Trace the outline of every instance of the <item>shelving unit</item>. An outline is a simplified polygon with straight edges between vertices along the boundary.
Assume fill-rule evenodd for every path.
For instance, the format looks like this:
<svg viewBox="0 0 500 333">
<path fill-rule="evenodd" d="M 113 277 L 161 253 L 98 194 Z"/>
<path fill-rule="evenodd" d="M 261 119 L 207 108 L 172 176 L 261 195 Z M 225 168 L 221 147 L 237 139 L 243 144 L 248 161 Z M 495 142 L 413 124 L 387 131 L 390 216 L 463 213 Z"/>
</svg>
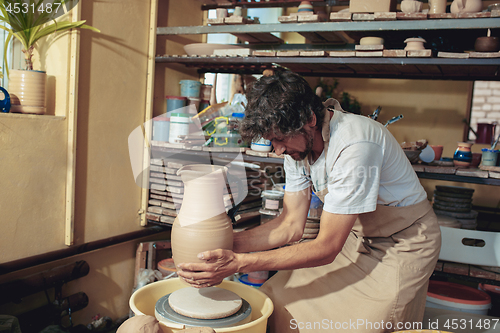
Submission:
<svg viewBox="0 0 500 333">
<path fill-rule="evenodd" d="M 463 50 L 472 50 L 475 39 L 486 34 L 486 30 L 490 29 L 492 35 L 500 35 L 500 18 L 496 17 L 487 18 L 458 18 L 415 20 L 323 22 L 266 24 L 233 24 L 206 26 L 156 27 L 156 36 L 168 36 L 228 33 L 238 36 L 269 35 L 276 33 L 292 32 L 306 36 L 312 33 L 331 32 L 344 34 L 356 42 L 363 36 L 378 36 L 384 38 L 385 49 L 404 49 L 404 38 L 420 36 L 428 41 L 427 48 L 433 48 L 433 57 L 423 58 L 403 57 L 399 58 L 379 57 L 375 58 L 355 57 L 342 58 L 329 56 L 319 57 L 268 57 L 248 56 L 244 57 L 165 55 L 156 55 L 154 60 L 156 64 L 178 65 L 197 69 L 199 73 L 220 73 L 261 74 L 264 69 L 284 67 L 306 76 L 365 77 L 376 78 L 425 79 L 454 80 L 499 80 L 500 58 L 481 58 L 453 59 L 436 57 L 438 51 L 446 51 L 456 42 Z M 291 44 L 259 42 L 240 45 L 255 50 L 270 50 L 274 51 L 287 50 L 354 50 L 354 44 L 322 43 Z M 500 186 L 500 179 L 485 178 L 417 172 L 419 178 Z M 244 161 L 251 162 L 283 163 L 283 159 L 251 156 L 244 154 Z M 210 155 L 212 159 L 230 160 L 233 154 L 213 152 Z M 276 6 L 286 2 L 286 6 L 294 5 L 292 1 L 269 1 Z M 203 10 L 211 9 L 213 5 L 204 5 Z M 165 154 L 169 149 L 155 148 L 157 152 L 163 150 Z M 249 7 L 262 5 L 253 2 Z M 236 5 L 229 1 L 227 7 Z M 316 1 L 319 5 L 325 1 Z"/>
<path fill-rule="evenodd" d="M 500 58 L 480 58 L 454 59 L 433 57 L 429 58 L 388 58 L 384 57 L 372 58 L 350 57 L 344 58 L 327 56 L 323 57 L 217 57 L 213 56 L 205 57 L 173 55 L 157 55 L 155 59 L 156 63 L 175 63 L 197 68 L 199 72 L 254 74 L 261 73 L 263 69 L 283 66 L 306 76 L 370 77 L 385 78 L 436 79 L 469 80 L 497 80 L 500 66 Z M 172 35 L 230 33 L 240 36 L 245 35 L 262 35 L 283 32 L 309 33 L 334 32 L 344 33 L 355 41 L 367 35 L 385 38 L 385 48 L 390 49 L 404 49 L 404 38 L 420 36 L 426 39 L 428 47 L 433 49 L 435 57 L 438 51 L 453 50 L 454 45 L 460 45 L 460 49 L 472 49 L 476 38 L 485 34 L 486 29 L 491 29 L 492 35 L 500 35 L 500 18 L 488 18 L 438 19 L 416 20 L 337 22 L 322 22 L 275 24 L 221 25 L 207 26 L 157 27 L 157 35 Z M 308 50 L 354 50 L 354 44 L 339 45 L 335 43 L 292 45 L 260 43 L 240 45 L 256 50 L 270 50 L 274 51 L 295 49 Z"/>
</svg>

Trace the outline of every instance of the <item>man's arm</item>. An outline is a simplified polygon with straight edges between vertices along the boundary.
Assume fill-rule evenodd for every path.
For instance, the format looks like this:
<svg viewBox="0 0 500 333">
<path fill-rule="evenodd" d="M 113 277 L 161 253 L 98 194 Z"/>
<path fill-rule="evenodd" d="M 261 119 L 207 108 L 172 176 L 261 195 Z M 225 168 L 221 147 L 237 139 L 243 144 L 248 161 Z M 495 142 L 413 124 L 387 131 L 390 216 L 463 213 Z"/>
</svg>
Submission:
<svg viewBox="0 0 500 333">
<path fill-rule="evenodd" d="M 358 215 L 343 215 L 335 214 L 324 211 L 320 223 L 320 231 L 314 240 L 268 251 L 251 253 L 237 253 L 227 250 L 219 250 L 203 252 L 198 256 L 207 261 L 204 263 L 180 264 L 178 274 L 194 287 L 205 287 L 219 284 L 225 277 L 238 272 L 249 272 L 263 270 L 287 270 L 319 266 L 331 263 L 340 252 Z"/>
<path fill-rule="evenodd" d="M 278 217 L 264 224 L 246 231 L 238 232 L 234 233 L 233 247 L 233 251 L 239 253 L 268 250 L 281 246 L 293 241 L 297 241 L 301 238 L 304 228 L 309 208 L 311 190 L 309 186 L 307 189 L 296 192 L 285 192 L 283 203 L 283 211 Z"/>
</svg>

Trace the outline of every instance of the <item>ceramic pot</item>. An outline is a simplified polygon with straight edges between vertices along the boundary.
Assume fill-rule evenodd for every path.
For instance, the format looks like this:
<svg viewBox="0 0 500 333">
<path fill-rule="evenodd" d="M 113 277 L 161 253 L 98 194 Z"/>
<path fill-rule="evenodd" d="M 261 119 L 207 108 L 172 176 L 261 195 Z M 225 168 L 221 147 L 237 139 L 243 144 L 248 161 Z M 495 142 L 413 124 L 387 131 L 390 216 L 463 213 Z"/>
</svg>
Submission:
<svg viewBox="0 0 500 333">
<path fill-rule="evenodd" d="M 405 46 L 404 50 L 423 50 L 425 49 L 424 44 L 426 41 L 425 39 L 421 38 L 408 38 L 404 41 L 406 44 L 406 48 Z"/>
<path fill-rule="evenodd" d="M 472 156 L 471 149 L 472 143 L 460 142 L 459 142 L 453 158 L 454 164 L 456 166 L 470 166 L 472 161 Z"/>
<path fill-rule="evenodd" d="M 451 14 L 452 13 L 464 13 L 469 12 L 467 13 L 476 12 L 481 12 L 482 10 L 482 1 L 480 0 L 454 0 L 450 7 Z"/>
<path fill-rule="evenodd" d="M 45 93 L 46 87 L 46 72 L 27 70 L 11 70 L 9 76 L 9 91 L 11 99 L 11 112 L 34 114 L 46 114 L 46 106 L 45 101 L 46 97 Z"/>
<path fill-rule="evenodd" d="M 225 188 L 227 167 L 199 164 L 197 165 L 187 165 L 179 169 L 177 173 L 181 178 L 184 184 L 184 195 L 182 205 L 173 225 L 171 234 L 172 254 L 175 264 L 185 263 L 204 262 L 196 257 L 200 252 L 219 249 L 227 249 L 232 250 L 233 244 L 233 233 L 231 221 L 226 212 L 223 197 L 223 189 Z"/>
<path fill-rule="evenodd" d="M 437 14 L 446 13 L 447 0 L 429 0 L 429 13 L 433 14 Z"/>
<path fill-rule="evenodd" d="M 423 3 L 419 1 L 411 0 L 402 0 L 401 3 L 401 10 L 406 13 L 413 13 L 420 12 L 422 8 Z"/>
<path fill-rule="evenodd" d="M 489 36 L 486 36 L 482 37 L 478 37 L 475 42 L 474 47 L 475 51 L 478 52 L 497 52 L 500 50 L 500 46 L 499 39 L 496 37 Z"/>
<path fill-rule="evenodd" d="M 434 150 L 434 154 L 435 154 L 434 160 L 440 160 L 442 155 L 443 150 L 443 146 L 441 145 L 431 145 L 430 147 Z"/>
</svg>

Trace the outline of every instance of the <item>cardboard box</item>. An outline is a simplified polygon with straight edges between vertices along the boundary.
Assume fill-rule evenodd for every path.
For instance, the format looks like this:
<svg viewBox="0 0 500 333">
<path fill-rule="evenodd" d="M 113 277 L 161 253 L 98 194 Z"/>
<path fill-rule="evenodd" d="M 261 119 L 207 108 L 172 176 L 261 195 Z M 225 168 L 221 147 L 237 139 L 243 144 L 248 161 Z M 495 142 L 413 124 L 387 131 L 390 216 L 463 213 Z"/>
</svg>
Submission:
<svg viewBox="0 0 500 333">
<path fill-rule="evenodd" d="M 397 0 L 350 0 L 349 9 L 350 13 L 365 13 L 386 12 L 395 12 L 396 10 Z"/>
</svg>

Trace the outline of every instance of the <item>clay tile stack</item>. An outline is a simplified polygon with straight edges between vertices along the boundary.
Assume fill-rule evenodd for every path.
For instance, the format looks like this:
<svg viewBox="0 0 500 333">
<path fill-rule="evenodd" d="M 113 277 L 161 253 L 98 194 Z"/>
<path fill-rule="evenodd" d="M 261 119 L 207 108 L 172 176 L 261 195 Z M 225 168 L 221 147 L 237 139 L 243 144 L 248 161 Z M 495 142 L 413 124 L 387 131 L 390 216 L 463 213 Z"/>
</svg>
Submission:
<svg viewBox="0 0 500 333">
<path fill-rule="evenodd" d="M 433 204 L 434 211 L 438 216 L 438 223 L 442 226 L 446 226 L 457 227 L 449 218 L 453 218 L 460 223 L 463 229 L 475 229 L 477 225 L 477 211 L 472 210 L 472 196 L 474 192 L 474 189 L 464 187 L 452 186 L 444 186 L 438 185 L 434 191 Z"/>
<path fill-rule="evenodd" d="M 319 233 L 320 223 L 320 218 L 316 218 L 308 217 L 305 226 L 301 241 L 305 241 L 309 240 L 314 239 L 316 238 L 318 233 Z"/>
</svg>

